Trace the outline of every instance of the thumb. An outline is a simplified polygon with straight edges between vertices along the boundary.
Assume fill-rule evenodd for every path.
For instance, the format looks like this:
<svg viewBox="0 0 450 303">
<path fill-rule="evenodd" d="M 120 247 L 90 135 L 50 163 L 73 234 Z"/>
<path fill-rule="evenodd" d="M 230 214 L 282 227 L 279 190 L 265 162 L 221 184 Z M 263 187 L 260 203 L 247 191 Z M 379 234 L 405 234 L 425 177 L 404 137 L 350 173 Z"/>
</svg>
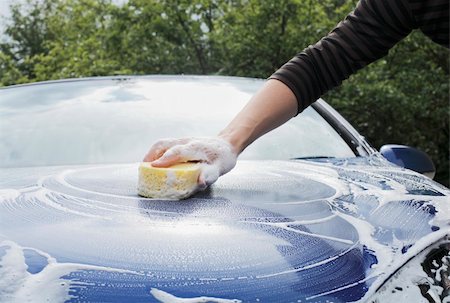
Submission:
<svg viewBox="0 0 450 303">
<path fill-rule="evenodd" d="M 219 175 L 219 170 L 216 166 L 208 164 L 204 164 L 206 165 L 202 165 L 202 167 L 198 180 L 198 185 L 203 189 L 212 184 L 219 178 L 220 174 Z"/>
</svg>

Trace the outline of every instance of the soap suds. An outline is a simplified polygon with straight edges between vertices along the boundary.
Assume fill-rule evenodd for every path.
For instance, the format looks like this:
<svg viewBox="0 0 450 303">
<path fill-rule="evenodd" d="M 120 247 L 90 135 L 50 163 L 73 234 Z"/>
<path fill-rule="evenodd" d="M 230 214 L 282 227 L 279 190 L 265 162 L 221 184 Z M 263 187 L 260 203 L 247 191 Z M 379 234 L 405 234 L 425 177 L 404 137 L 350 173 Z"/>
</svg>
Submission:
<svg viewBox="0 0 450 303">
<path fill-rule="evenodd" d="M 315 260 L 306 266 L 300 264 L 284 264 L 275 268 L 265 267 L 253 276 L 240 270 L 235 277 L 232 270 L 223 276 L 207 275 L 200 277 L 200 281 L 211 283 L 244 279 L 263 280 L 281 276 L 286 279 L 300 276 L 300 272 L 335 261 L 352 249 L 364 249 L 378 261 L 366 270 L 364 279 L 309 296 L 310 300 L 332 294 L 353 287 L 366 287 L 369 291 L 358 301 L 365 302 L 393 271 L 420 252 L 426 246 L 450 233 L 449 223 L 450 205 L 448 201 L 449 193 L 447 189 L 432 184 L 428 186 L 443 196 L 410 191 L 400 181 L 390 178 L 386 168 L 381 169 L 364 167 L 364 173 L 374 181 L 370 183 L 358 179 L 358 166 L 348 164 L 336 167 L 331 164 L 274 162 L 263 168 L 274 177 L 279 170 L 299 180 L 309 179 L 334 188 L 324 199 L 309 199 L 288 202 L 264 200 L 261 204 L 249 205 L 254 208 L 247 213 L 232 215 L 228 224 L 249 224 L 259 232 L 266 227 L 289 236 L 296 234 L 303 238 L 320 238 L 336 246 L 346 248 L 333 255 L 327 255 L 325 259 Z M 200 200 L 197 208 L 187 208 L 195 213 L 181 212 L 175 221 L 183 224 L 162 226 L 167 221 L 149 222 L 149 216 L 176 216 L 167 208 L 144 209 L 137 204 L 149 199 L 120 194 L 116 191 L 97 192 L 88 182 L 72 182 L 83 178 L 78 175 L 86 168 L 80 168 L 42 178 L 37 186 L 16 190 L 0 189 L 0 205 L 15 215 L 24 215 L 23 211 L 35 207 L 43 208 L 39 215 L 45 214 L 44 209 L 53 219 L 86 217 L 92 223 L 107 219 L 112 220 L 120 225 L 115 232 L 125 228 L 135 228 L 135 233 L 129 234 L 138 239 L 148 231 L 159 231 L 166 236 L 168 229 L 187 238 L 195 234 L 203 234 L 203 230 L 210 232 L 212 240 L 214 235 L 224 235 L 227 223 L 220 221 L 223 226 L 213 223 L 202 225 L 185 224 L 182 218 L 186 216 L 195 221 L 204 216 L 216 216 L 222 220 L 223 213 L 216 213 L 214 207 L 233 205 L 236 201 L 219 200 L 210 208 Z M 48 298 L 53 302 L 56 296 L 71 299 L 69 294 L 70 280 L 60 278 L 74 271 L 83 270 L 114 270 L 120 272 L 124 270 L 76 264 L 58 263 L 48 256 L 49 263 L 40 273 L 33 275 L 27 272 L 22 248 L 9 240 L 0 243 L 5 253 L 0 260 L 0 300 L 19 302 L 33 296 Z M 422 224 L 429 229 L 425 237 L 419 239 L 413 234 L 408 238 L 396 236 L 392 228 L 408 228 L 417 221 L 402 221 L 405 225 L 384 229 L 383 233 L 392 233 L 382 241 L 376 236 L 380 231 L 379 221 L 372 221 L 373 217 L 398 202 L 404 202 L 405 210 L 428 221 Z M 332 233 L 324 235 L 317 231 L 305 231 L 291 227 L 291 225 L 319 225 L 335 219 L 346 222 L 358 232 L 356 239 Z M 238 302 L 233 300 L 210 297 L 180 298 L 155 288 L 151 295 L 162 302 L 209 302 Z M 320 203 L 330 207 L 325 211 L 319 210 L 315 216 L 304 216 L 288 212 L 289 208 L 313 206 Z M 102 174 L 96 166 L 85 172 L 92 178 L 104 175 L 105 171 L 120 169 L 134 171 L 136 167 L 129 165 L 102 166 Z M 273 214 L 266 216 L 267 212 L 254 212 L 262 210 L 270 212 L 285 211 L 288 222 L 271 222 Z M 2 238 L 16 240 L 5 223 Z M 155 247 L 164 245 L 164 239 L 158 238 L 153 241 Z M 268 260 L 279 257 L 281 253 L 274 249 Z M 435 213 L 427 214 L 427 206 L 435 207 Z M 275 247 L 285 247 L 291 244 L 279 242 Z M 384 219 L 395 223 L 389 212 Z M 235 203 L 241 208 L 246 202 L 239 201 Z M 431 225 L 437 226 L 438 231 L 431 231 Z M 255 234 L 255 230 L 249 229 L 248 234 Z M 49 287 L 42 293 L 42 285 Z M 261 221 L 250 222 L 251 217 Z M 437 288 L 432 290 L 436 294 L 440 294 Z M 413 177 L 415 173 L 403 172 Z M 220 180 L 216 187 L 221 190 Z M 119 203 L 107 202 L 116 199 Z M 23 284 L 28 290 L 20 289 Z M 392 175 L 399 170 L 393 169 Z M 234 178 L 231 172 L 228 178 Z M 284 177 L 280 172 L 278 178 Z M 25 221 L 31 218 L 22 217 Z M 258 172 L 259 165 L 254 170 Z M 445 270 L 441 268 L 436 273 Z M 158 288 L 165 288 L 159 284 Z M 131 174 L 124 177 L 130 178 Z"/>
<path fill-rule="evenodd" d="M 258 275 L 257 278 L 268 278 L 286 274 L 295 273 L 309 269 L 317 267 L 321 265 L 323 265 L 338 259 L 339 257 L 343 256 L 349 252 L 353 249 L 355 249 L 358 245 L 354 244 L 342 252 L 334 256 L 324 260 L 305 266 L 297 268 L 290 270 L 283 271 L 275 273 L 268 274 L 262 275 Z"/>
<path fill-rule="evenodd" d="M 251 223 L 271 226 L 283 229 L 292 232 L 300 234 L 307 236 L 319 238 L 327 240 L 339 242 L 345 244 L 351 245 L 355 244 L 352 241 L 345 239 L 334 237 L 304 231 L 290 227 L 288 225 L 301 224 L 315 224 L 324 222 L 330 219 L 336 217 L 333 215 L 325 219 L 309 220 L 301 222 L 303 221 L 281 222 L 272 223 L 270 222 L 248 222 Z"/>
<path fill-rule="evenodd" d="M 423 298 L 423 302 L 428 302 L 428 300 L 424 298 L 419 287 L 427 288 L 426 294 L 433 299 L 434 302 L 448 302 L 450 296 L 446 296 L 442 299 L 444 288 L 436 284 L 436 281 L 441 282 L 440 280 L 442 271 L 444 271 L 448 274 L 448 264 L 450 257 L 447 255 L 442 257 L 442 265 L 440 266 L 433 261 L 434 269 L 431 269 L 431 273 L 434 273 L 434 277 L 430 277 L 423 269 L 423 263 L 430 248 L 419 253 L 415 257 L 410 260 L 390 277 L 388 281 L 374 294 L 367 300 L 372 303 L 395 302 L 416 302 L 419 298 Z M 440 243 L 433 245 L 434 249 L 438 247 Z M 448 237 L 447 240 L 442 240 L 448 244 Z"/>
<path fill-rule="evenodd" d="M 28 247 L 22 247 L 11 241 L 1 241 L 0 247 L 6 247 L 6 254 L 0 258 L 0 302 L 20 303 L 32 301 L 47 302 L 64 302 L 74 297 L 69 294 L 72 281 L 61 277 L 68 275 L 72 272 L 86 270 L 96 270 L 139 275 L 143 274 L 134 271 L 82 264 L 66 263 L 59 263 L 47 253 Z M 42 256 L 47 258 L 47 265 L 39 272 L 35 274 L 28 273 L 24 253 L 24 249 L 34 250 Z"/>
<path fill-rule="evenodd" d="M 230 171 L 236 164 L 237 155 L 232 150 L 232 146 L 226 141 L 217 137 L 200 137 L 196 138 L 187 138 L 180 142 L 180 139 L 165 139 L 155 143 L 156 146 L 161 146 L 161 151 L 166 150 L 164 154 L 160 159 L 161 160 L 174 157 L 178 158 L 180 163 L 192 161 L 199 162 L 202 164 L 202 171 L 200 177 L 207 185 L 210 185 L 216 181 L 218 177 Z"/>
<path fill-rule="evenodd" d="M 164 303 L 240 303 L 243 301 L 236 299 L 227 299 L 212 297 L 208 297 L 204 296 L 191 298 L 185 298 L 177 297 L 169 293 L 156 288 L 152 288 L 150 292 L 159 302 Z"/>
<path fill-rule="evenodd" d="M 166 177 L 167 175 L 166 184 L 168 187 L 172 187 L 174 186 L 176 181 L 177 181 L 176 175 L 174 171 L 168 171 Z"/>
<path fill-rule="evenodd" d="M 0 189 L 0 198 L 1 196 L 0 203 L 2 200 L 4 201 L 16 199 L 20 194 L 20 192 L 19 190 L 11 189 Z"/>
</svg>

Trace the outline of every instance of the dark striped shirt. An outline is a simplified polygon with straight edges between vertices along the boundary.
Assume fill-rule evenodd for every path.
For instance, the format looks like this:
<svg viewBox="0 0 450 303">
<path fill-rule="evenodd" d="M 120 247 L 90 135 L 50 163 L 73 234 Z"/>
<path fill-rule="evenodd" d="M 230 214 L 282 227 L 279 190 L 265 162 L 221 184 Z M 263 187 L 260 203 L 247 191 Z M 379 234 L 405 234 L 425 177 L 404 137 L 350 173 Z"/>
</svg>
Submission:
<svg viewBox="0 0 450 303">
<path fill-rule="evenodd" d="M 290 88 L 296 96 L 298 104 L 298 112 L 302 111 L 319 97 L 330 89 L 338 85 L 359 69 L 387 54 L 389 49 L 406 36 L 414 29 L 419 29 L 434 41 L 449 48 L 449 0 L 361 0 L 355 9 L 326 36 L 317 43 L 307 48 L 292 59 L 273 74 L 270 78 L 280 80 Z"/>
</svg>

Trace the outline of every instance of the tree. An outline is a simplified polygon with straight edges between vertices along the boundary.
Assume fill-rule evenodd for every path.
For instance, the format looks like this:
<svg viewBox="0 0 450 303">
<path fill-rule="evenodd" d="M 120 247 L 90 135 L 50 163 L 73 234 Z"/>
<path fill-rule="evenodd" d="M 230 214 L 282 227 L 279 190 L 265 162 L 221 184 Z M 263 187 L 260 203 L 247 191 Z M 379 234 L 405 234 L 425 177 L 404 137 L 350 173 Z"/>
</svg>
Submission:
<svg viewBox="0 0 450 303">
<path fill-rule="evenodd" d="M 222 13 L 216 21 L 216 31 L 209 36 L 218 46 L 219 56 L 223 62 L 219 72 L 224 74 L 265 78 L 298 52 L 305 46 L 314 42 L 328 31 L 332 26 L 321 3 L 311 0 L 305 1 L 291 0 L 271 1 L 247 0 L 245 1 L 222 1 L 220 7 Z"/>
<path fill-rule="evenodd" d="M 120 45 L 112 45 L 109 31 L 113 24 L 112 13 L 118 8 L 108 0 L 72 0 L 56 1 L 46 0 L 48 7 L 46 22 L 47 29 L 56 38 L 47 40 L 45 45 L 49 51 L 35 56 L 35 72 L 37 80 L 55 79 L 88 76 L 98 76 L 132 72 L 122 66 L 119 57 Z"/>
<path fill-rule="evenodd" d="M 23 77 L 22 73 L 16 65 L 15 61 L 9 56 L 5 54 L 2 52 L 0 52 L 0 86 L 5 86 L 19 83 L 23 83 L 28 82 L 27 78 Z"/>
<path fill-rule="evenodd" d="M 47 4 L 34 0 L 27 0 L 24 5 L 16 4 L 11 5 L 11 21 L 10 25 L 6 27 L 5 34 L 8 37 L 7 42 L 0 43 L 0 50 L 8 60 L 13 60 L 13 64 L 9 66 L 13 69 L 12 73 L 20 72 L 22 76 L 14 79 L 31 79 L 35 78 L 33 57 L 37 55 L 48 53 L 48 49 L 45 46 L 45 42 L 51 39 L 51 35 L 46 28 L 46 16 L 45 12 L 47 8 Z"/>
</svg>

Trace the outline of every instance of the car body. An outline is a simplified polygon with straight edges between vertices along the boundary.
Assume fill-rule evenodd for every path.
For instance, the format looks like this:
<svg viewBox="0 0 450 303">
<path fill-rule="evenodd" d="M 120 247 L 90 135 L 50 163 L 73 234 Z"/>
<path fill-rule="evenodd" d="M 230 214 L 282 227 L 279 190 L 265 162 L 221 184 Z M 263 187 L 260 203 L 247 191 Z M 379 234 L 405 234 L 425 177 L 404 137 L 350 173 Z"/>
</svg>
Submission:
<svg viewBox="0 0 450 303">
<path fill-rule="evenodd" d="M 343 118 L 324 101 L 319 100 L 298 117 L 257 141 L 243 153 L 235 168 L 206 190 L 186 200 L 178 201 L 147 199 L 136 195 L 138 165 L 148 148 L 158 138 L 188 136 L 210 136 L 216 134 L 263 84 L 263 80 L 228 77 L 177 76 L 148 76 L 144 77 L 116 77 L 55 81 L 0 89 L 0 301 L 11 302 L 35 301 L 106 302 L 402 302 L 441 300 L 448 295 L 450 191 L 422 174 L 394 165 L 383 157 Z"/>
</svg>

